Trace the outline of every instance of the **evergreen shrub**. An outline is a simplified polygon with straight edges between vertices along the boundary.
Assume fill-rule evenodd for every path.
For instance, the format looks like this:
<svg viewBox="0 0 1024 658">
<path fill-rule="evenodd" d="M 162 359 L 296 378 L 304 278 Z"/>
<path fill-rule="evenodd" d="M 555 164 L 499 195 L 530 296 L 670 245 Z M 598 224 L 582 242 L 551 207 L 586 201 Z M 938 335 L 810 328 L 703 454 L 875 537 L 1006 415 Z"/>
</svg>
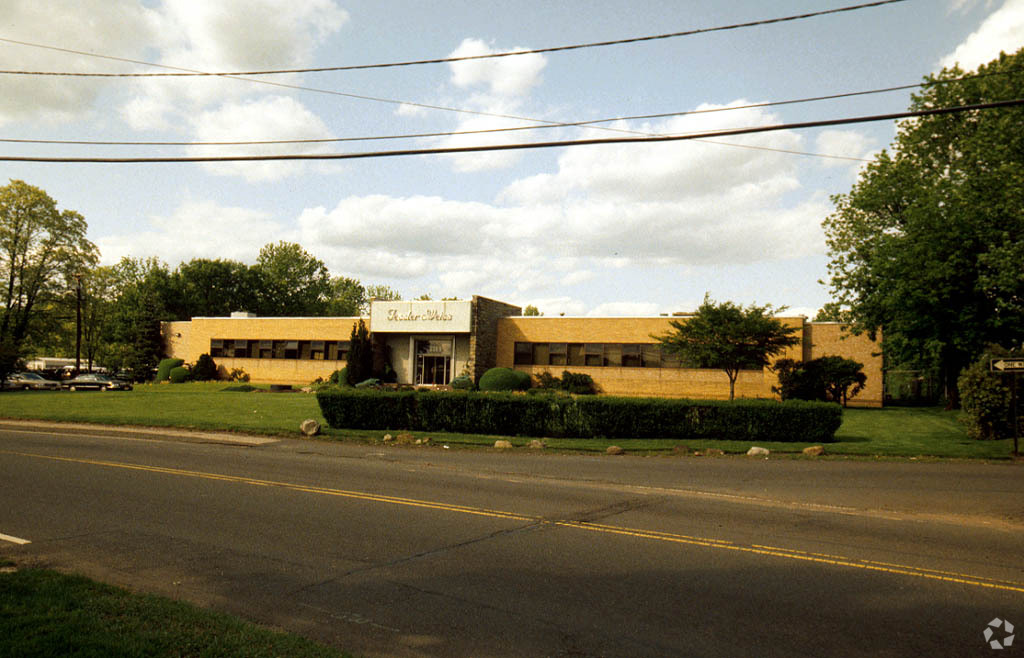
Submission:
<svg viewBox="0 0 1024 658">
<path fill-rule="evenodd" d="M 171 383 L 182 383 L 187 381 L 190 379 L 191 373 L 189 369 L 181 366 L 172 368 L 169 373 L 169 379 Z"/>
<path fill-rule="evenodd" d="M 478 388 L 482 391 L 525 391 L 531 387 L 532 381 L 530 375 L 524 372 L 502 367 L 496 367 L 486 371 L 479 381 Z"/>
<path fill-rule="evenodd" d="M 156 379 L 157 382 L 167 381 L 169 378 L 171 370 L 184 364 L 184 360 L 177 358 L 169 358 L 159 361 Z"/>
<path fill-rule="evenodd" d="M 218 375 L 217 366 L 212 357 L 208 353 L 201 354 L 192 370 L 192 379 L 196 381 L 207 381 L 216 380 Z"/>
<path fill-rule="evenodd" d="M 316 394 L 322 413 L 330 426 L 336 428 L 435 431 L 504 435 L 625 438 L 704 438 L 761 441 L 827 442 L 832 440 L 842 421 L 842 408 L 835 403 L 759 400 L 722 401 L 608 397 L 528 396 L 499 392 L 482 395 L 471 392 L 430 393 L 324 389 Z"/>
</svg>

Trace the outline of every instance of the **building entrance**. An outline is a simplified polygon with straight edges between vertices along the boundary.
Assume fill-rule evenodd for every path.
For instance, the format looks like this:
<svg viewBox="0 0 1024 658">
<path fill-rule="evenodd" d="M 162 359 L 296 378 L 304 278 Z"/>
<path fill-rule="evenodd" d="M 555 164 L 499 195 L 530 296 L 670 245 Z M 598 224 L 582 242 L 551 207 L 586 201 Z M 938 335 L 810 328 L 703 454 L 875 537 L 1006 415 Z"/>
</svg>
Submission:
<svg viewBox="0 0 1024 658">
<path fill-rule="evenodd" d="M 416 367 L 415 380 L 416 385 L 447 385 L 451 381 L 452 361 L 452 339 L 447 339 L 415 340 Z"/>
</svg>

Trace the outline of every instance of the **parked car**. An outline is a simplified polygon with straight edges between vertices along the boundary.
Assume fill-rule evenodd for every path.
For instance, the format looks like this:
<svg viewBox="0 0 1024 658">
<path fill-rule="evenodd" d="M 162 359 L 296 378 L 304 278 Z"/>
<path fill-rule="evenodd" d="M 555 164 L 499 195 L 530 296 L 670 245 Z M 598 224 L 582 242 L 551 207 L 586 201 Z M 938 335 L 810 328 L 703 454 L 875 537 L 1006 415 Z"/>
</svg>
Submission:
<svg viewBox="0 0 1024 658">
<path fill-rule="evenodd" d="M 59 382 L 46 379 L 35 373 L 26 372 L 10 373 L 3 384 L 3 388 L 17 390 L 59 390 L 61 387 Z"/>
<path fill-rule="evenodd" d="M 64 387 L 71 391 L 82 390 L 132 390 L 132 385 L 128 382 L 121 380 L 112 378 L 104 374 L 92 373 L 87 373 L 68 380 L 63 383 Z"/>
</svg>

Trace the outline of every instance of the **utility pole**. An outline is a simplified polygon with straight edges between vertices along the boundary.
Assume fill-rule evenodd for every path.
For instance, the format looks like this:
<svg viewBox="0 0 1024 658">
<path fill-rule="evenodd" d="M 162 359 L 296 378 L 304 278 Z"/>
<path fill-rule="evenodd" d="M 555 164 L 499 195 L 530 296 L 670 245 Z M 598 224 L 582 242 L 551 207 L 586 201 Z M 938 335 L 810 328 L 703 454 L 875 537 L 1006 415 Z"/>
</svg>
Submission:
<svg viewBox="0 0 1024 658">
<path fill-rule="evenodd" d="M 82 300 L 81 273 L 77 273 L 73 275 L 76 280 L 76 350 L 75 369 L 76 375 L 80 370 L 80 359 L 82 331 L 82 317 L 81 312 Z"/>
</svg>

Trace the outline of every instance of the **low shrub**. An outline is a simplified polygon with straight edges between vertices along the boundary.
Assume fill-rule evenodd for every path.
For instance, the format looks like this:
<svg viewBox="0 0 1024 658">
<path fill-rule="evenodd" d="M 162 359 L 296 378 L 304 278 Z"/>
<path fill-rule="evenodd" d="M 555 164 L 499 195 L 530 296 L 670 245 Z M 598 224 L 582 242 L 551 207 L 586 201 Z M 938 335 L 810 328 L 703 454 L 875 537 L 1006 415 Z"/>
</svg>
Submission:
<svg viewBox="0 0 1024 658">
<path fill-rule="evenodd" d="M 172 368 L 169 373 L 169 379 L 171 383 L 182 383 L 187 381 L 191 378 L 191 373 L 189 369 L 181 366 Z"/>
<path fill-rule="evenodd" d="M 482 391 L 525 391 L 531 387 L 532 381 L 529 374 L 508 368 L 498 367 L 487 370 L 480 379 L 477 387 Z"/>
<path fill-rule="evenodd" d="M 659 399 L 653 398 L 574 397 L 551 395 L 520 395 L 498 392 L 481 395 L 470 392 L 435 393 L 358 391 L 339 389 L 324 389 L 316 394 L 322 413 L 330 426 L 336 428 L 435 431 L 506 435 L 625 438 L 706 438 L 766 441 L 831 442 L 842 421 L 842 407 L 833 403 L 761 400 L 719 401 Z"/>
<path fill-rule="evenodd" d="M 343 369 L 333 371 L 328 380 L 330 384 L 341 386 L 348 386 L 347 375 L 347 368 L 341 368 Z"/>
<path fill-rule="evenodd" d="M 573 373 L 567 370 L 562 373 L 562 378 L 556 377 L 549 372 L 545 371 L 535 375 L 537 382 L 537 387 L 544 390 L 559 391 L 569 394 L 582 395 L 590 395 L 598 393 L 597 385 L 589 374 L 581 373 Z"/>
<path fill-rule="evenodd" d="M 250 392 L 258 390 L 257 387 L 247 384 L 243 384 L 239 385 L 231 386 L 222 389 L 223 392 Z"/>
<path fill-rule="evenodd" d="M 229 372 L 229 377 L 230 381 L 237 382 L 250 382 L 250 376 L 243 369 L 239 368 L 234 368 Z"/>
<path fill-rule="evenodd" d="M 451 380 L 450 385 L 453 390 L 473 390 L 475 386 L 472 379 L 469 375 L 461 375 Z"/>
<path fill-rule="evenodd" d="M 184 360 L 177 358 L 169 358 L 159 361 L 156 379 L 157 382 L 167 381 L 169 378 L 171 370 L 184 364 Z"/>
<path fill-rule="evenodd" d="M 1013 413 L 1011 388 L 1002 375 L 991 372 L 990 364 L 993 359 L 1011 356 L 1010 352 L 998 346 L 990 346 L 974 363 L 964 370 L 958 379 L 958 387 L 961 397 L 962 413 L 961 420 L 966 426 L 968 436 L 973 439 L 986 440 L 1007 438 L 1014 436 L 1012 419 Z M 1024 407 L 1018 409 L 1018 417 L 1024 417 Z"/>
</svg>

